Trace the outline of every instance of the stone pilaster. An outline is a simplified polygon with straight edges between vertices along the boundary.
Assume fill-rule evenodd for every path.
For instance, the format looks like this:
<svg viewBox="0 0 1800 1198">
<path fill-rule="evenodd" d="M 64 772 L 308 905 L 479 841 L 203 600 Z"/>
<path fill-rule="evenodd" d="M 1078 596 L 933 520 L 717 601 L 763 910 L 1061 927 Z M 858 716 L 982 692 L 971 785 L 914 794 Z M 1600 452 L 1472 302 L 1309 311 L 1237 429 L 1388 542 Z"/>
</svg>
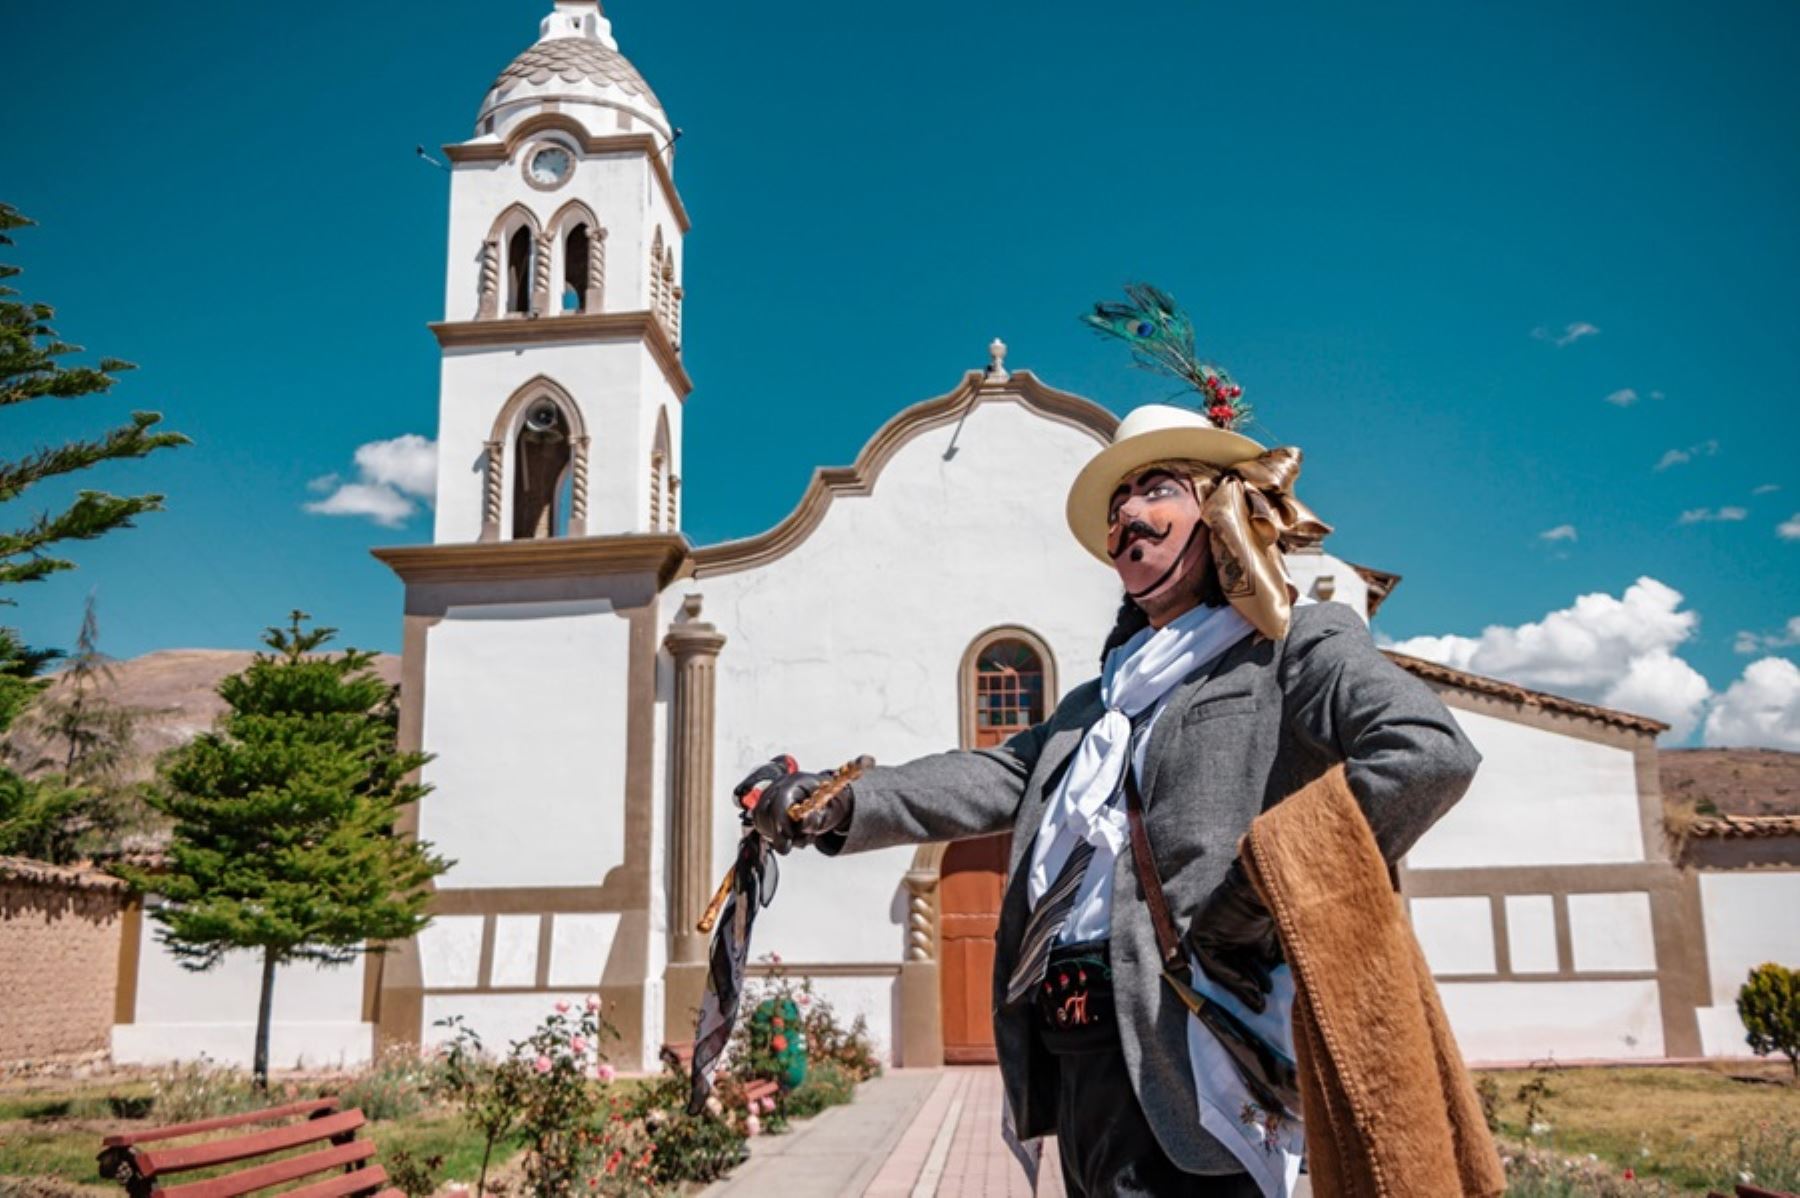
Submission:
<svg viewBox="0 0 1800 1198">
<path fill-rule="evenodd" d="M 477 319 L 492 319 L 497 315 L 498 307 L 500 256 L 500 244 L 497 238 L 489 238 L 483 242 L 480 261 L 480 272 L 479 295 Z"/>
<path fill-rule="evenodd" d="M 668 875 L 671 937 L 665 1013 L 668 1028 L 691 1027 L 705 982 L 707 939 L 694 929 L 716 886 L 711 857 L 712 815 L 716 798 L 713 785 L 714 685 L 716 660 L 727 638 L 700 618 L 701 595 L 688 595 L 680 618 L 672 625 L 663 641 L 674 663 L 674 695 L 671 735 L 671 857 Z"/>
<path fill-rule="evenodd" d="M 584 305 L 584 311 L 592 313 L 602 312 L 604 306 L 606 257 L 605 250 L 607 231 L 603 228 L 597 228 L 590 231 L 588 292 Z"/>
<path fill-rule="evenodd" d="M 900 1064 L 906 1067 L 941 1067 L 945 1061 L 941 1017 L 941 988 L 938 937 L 938 869 L 912 869 L 903 877 L 908 899 L 906 950 L 900 977 L 900 1025 L 897 1031 Z"/>
<path fill-rule="evenodd" d="M 590 437 L 584 434 L 573 437 L 571 495 L 568 531 L 569 536 L 581 536 L 586 534 L 589 502 L 589 463 Z"/>
<path fill-rule="evenodd" d="M 552 254 L 555 244 L 555 236 L 547 231 L 537 237 L 533 262 L 533 290 L 531 311 L 541 316 L 560 312 L 560 300 L 553 302 L 551 290 Z"/>
<path fill-rule="evenodd" d="M 504 443 L 499 440 L 491 440 L 484 443 L 484 485 L 482 526 L 479 539 L 483 541 L 495 541 L 499 539 L 503 494 Z"/>
</svg>

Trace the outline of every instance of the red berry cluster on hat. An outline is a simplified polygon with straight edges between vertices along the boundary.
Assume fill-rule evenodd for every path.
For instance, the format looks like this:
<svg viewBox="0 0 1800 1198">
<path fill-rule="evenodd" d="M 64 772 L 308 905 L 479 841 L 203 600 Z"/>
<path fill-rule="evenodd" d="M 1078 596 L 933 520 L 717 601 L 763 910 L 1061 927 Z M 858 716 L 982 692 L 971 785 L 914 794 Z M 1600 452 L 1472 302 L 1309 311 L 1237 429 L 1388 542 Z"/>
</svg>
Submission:
<svg viewBox="0 0 1800 1198">
<path fill-rule="evenodd" d="M 1206 402 L 1205 413 L 1218 428 L 1229 430 L 1247 414 L 1244 406 L 1239 403 L 1244 390 L 1223 373 L 1214 371 L 1205 374 L 1202 395 Z"/>
</svg>

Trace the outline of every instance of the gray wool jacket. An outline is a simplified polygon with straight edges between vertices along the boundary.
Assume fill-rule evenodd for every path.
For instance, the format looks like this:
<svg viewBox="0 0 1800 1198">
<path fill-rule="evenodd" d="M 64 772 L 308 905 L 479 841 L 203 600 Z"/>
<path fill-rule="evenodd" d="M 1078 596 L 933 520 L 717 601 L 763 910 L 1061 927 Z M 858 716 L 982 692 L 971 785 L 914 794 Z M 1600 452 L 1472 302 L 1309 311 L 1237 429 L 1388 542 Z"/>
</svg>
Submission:
<svg viewBox="0 0 1800 1198">
<path fill-rule="evenodd" d="M 1341 762 L 1385 857 L 1394 863 L 1467 790 L 1480 758 L 1433 691 L 1380 654 L 1361 619 L 1344 604 L 1322 603 L 1298 607 L 1285 640 L 1248 637 L 1176 687 L 1152 731 L 1141 788 L 1156 867 L 1178 927 L 1189 927 L 1228 867 L 1252 818 Z M 853 818 L 836 851 L 847 853 L 980 836 L 1015 829 L 998 927 L 993 996 L 997 1054 L 1016 1127 L 1023 1138 L 1054 1132 L 1059 1067 L 1034 1034 L 1030 1010 L 1001 1006 L 1028 914 L 1026 887 L 1032 840 L 1063 771 L 1087 728 L 1103 714 L 1097 678 L 1072 690 L 1047 720 L 988 750 L 950 752 L 872 770 L 855 783 Z M 1236 1158 L 1200 1126 L 1186 1043 L 1187 1010 L 1163 981 L 1151 919 L 1127 848 L 1115 862 L 1110 953 L 1123 1054 L 1139 1101 L 1164 1150 L 1185 1171 L 1206 1174 L 1238 1172 Z"/>
</svg>

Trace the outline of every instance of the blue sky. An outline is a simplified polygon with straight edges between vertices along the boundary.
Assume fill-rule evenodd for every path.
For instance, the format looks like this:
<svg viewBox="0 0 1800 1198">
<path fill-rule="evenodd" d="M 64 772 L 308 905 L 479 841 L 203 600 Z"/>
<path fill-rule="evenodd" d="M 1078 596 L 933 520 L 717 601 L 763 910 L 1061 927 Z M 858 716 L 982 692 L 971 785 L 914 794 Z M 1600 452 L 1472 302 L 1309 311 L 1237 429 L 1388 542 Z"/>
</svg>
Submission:
<svg viewBox="0 0 1800 1198">
<path fill-rule="evenodd" d="M 1792 661 L 1800 593 L 1800 491 L 1793 381 L 1800 373 L 1800 11 L 1790 4 L 1099 6 L 1057 2 L 879 5 L 613 0 L 614 32 L 684 130 L 676 176 L 696 224 L 687 244 L 685 525 L 697 543 L 759 532 L 791 508 L 814 465 L 843 463 L 899 407 L 950 388 L 998 333 L 1015 365 L 1121 410 L 1168 393 L 1075 323 L 1085 305 L 1140 277 L 1168 287 L 1194 312 L 1204 347 L 1243 383 L 1270 436 L 1308 451 L 1302 494 L 1336 528 L 1335 552 L 1406 576 L 1378 631 L 1463 664 L 1549 686 L 1551 645 L 1576 643 L 1580 666 L 1559 689 L 1599 700 L 1709 688 L 1675 705 L 1698 722 L 1754 661 Z M 467 137 L 487 83 L 532 38 L 549 0 L 454 0 L 422 6 L 93 3 L 16 13 L 8 22 L 10 91 L 31 99 L 0 150 L 0 194 L 40 221 L 13 252 L 26 295 L 56 303 L 66 337 L 141 365 L 109 398 L 4 414 L 6 451 L 96 429 L 135 406 L 159 409 L 197 445 L 82 481 L 166 491 L 170 511 L 77 552 L 81 570 L 24 592 L 8 619 L 39 645 L 72 641 L 83 594 L 98 588 L 105 648 L 122 657 L 165 646 L 242 646 L 298 604 L 368 648 L 398 649 L 401 588 L 366 549 L 429 538 L 428 511 L 395 528 L 304 513 L 309 479 L 351 473 L 358 445 L 435 429 L 436 347 L 424 324 L 441 316 L 447 179 L 411 151 Z M 1762 710 L 1741 738 L 1800 744 L 1800 670 L 1762 666 Z M 1411 639 L 1502 631 L 1482 644 Z"/>
</svg>

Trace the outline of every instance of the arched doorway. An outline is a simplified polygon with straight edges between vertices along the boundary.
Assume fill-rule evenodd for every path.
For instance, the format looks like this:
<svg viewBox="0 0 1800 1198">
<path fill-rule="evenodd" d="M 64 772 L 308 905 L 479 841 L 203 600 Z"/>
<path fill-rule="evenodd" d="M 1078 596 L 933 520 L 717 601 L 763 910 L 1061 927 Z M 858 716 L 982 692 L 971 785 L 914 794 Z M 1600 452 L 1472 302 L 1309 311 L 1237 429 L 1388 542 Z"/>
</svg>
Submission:
<svg viewBox="0 0 1800 1198">
<path fill-rule="evenodd" d="M 1008 834 L 951 843 L 943 853 L 939 883 L 940 995 L 944 1058 L 947 1063 L 991 1063 L 995 1061 L 991 1004 L 995 941 L 1011 841 Z M 1054 692 L 1050 652 L 1040 639 L 1023 629 L 1002 627 L 979 636 L 964 656 L 961 672 L 962 741 L 965 748 L 991 748 L 1046 717 L 1046 696 Z"/>
</svg>

